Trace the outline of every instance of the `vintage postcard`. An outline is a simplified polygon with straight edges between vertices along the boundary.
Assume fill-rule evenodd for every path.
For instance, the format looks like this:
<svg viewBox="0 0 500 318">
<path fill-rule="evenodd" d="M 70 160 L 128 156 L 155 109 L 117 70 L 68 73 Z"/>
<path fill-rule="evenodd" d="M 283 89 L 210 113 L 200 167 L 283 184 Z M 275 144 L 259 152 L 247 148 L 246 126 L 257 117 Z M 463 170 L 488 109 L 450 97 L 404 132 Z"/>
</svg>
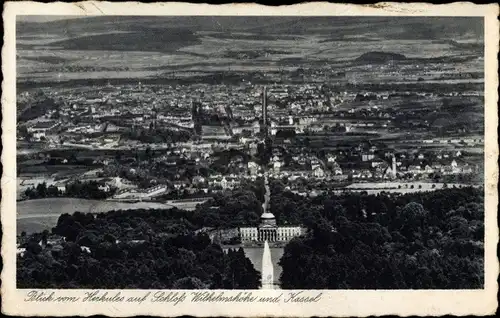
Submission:
<svg viewBox="0 0 500 318">
<path fill-rule="evenodd" d="M 255 4 L 120 3 L 100 2 L 60 3 L 6 2 L 3 18 L 5 32 L 2 53 L 3 174 L 2 179 L 2 312 L 10 315 L 207 316 L 277 317 L 415 315 L 489 315 L 497 310 L 497 199 L 498 5 L 459 3 L 444 5 L 387 3 L 372 5 L 310 3 L 272 8 Z"/>
</svg>

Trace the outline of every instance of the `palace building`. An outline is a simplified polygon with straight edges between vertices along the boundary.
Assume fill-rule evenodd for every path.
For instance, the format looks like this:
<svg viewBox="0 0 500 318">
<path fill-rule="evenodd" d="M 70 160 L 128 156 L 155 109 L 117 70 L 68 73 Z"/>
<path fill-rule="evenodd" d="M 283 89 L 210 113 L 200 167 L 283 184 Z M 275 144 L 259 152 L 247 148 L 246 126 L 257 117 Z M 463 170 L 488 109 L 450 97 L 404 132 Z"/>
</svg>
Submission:
<svg viewBox="0 0 500 318">
<path fill-rule="evenodd" d="M 297 236 L 300 236 L 303 232 L 302 228 L 298 226 L 277 226 L 275 217 L 272 213 L 266 212 L 261 215 L 261 224 L 257 227 L 240 227 L 240 235 L 242 243 L 259 242 L 286 242 Z"/>
</svg>

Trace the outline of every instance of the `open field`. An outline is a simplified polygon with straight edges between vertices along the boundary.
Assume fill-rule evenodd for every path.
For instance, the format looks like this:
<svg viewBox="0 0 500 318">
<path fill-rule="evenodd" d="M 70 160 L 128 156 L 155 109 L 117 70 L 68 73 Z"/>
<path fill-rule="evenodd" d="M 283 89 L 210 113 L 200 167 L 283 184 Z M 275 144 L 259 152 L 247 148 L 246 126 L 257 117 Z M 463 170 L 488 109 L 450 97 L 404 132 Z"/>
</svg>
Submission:
<svg viewBox="0 0 500 318">
<path fill-rule="evenodd" d="M 341 195 L 345 193 L 360 192 L 365 192 L 369 195 L 376 195 L 382 193 L 392 193 L 405 194 L 419 192 L 424 192 L 437 190 L 445 188 L 444 183 L 420 182 L 368 182 L 364 183 L 354 183 L 344 188 L 328 191 L 330 193 Z M 479 186 L 475 185 L 455 183 L 449 183 L 445 186 L 448 188 L 458 188 L 471 187 L 479 188 Z M 290 192 L 304 196 L 308 195 L 294 190 Z M 320 191 L 315 194 L 321 193 Z"/>
<path fill-rule="evenodd" d="M 403 194 L 417 192 L 431 191 L 445 188 L 443 183 L 419 182 L 413 182 L 409 183 L 401 182 L 395 182 L 373 183 L 367 182 L 369 183 L 355 183 L 348 186 L 345 189 L 332 191 L 337 194 L 341 194 L 346 191 L 353 192 L 359 192 L 364 191 L 370 195 L 374 195 L 378 194 L 382 192 L 391 193 L 398 193 Z M 449 188 L 459 188 L 471 186 L 466 184 L 451 183 L 446 185 Z"/>
<path fill-rule="evenodd" d="M 114 210 L 147 209 L 157 209 L 162 208 L 167 209 L 172 207 L 171 205 L 153 202 L 126 203 L 122 202 L 106 201 L 92 200 L 72 198 L 48 198 L 33 200 L 21 201 L 17 203 L 17 232 L 26 231 L 27 233 L 43 231 L 45 229 L 49 229 L 55 225 L 59 216 L 64 213 L 71 214 L 78 211 L 85 213 L 105 213 Z"/>
<path fill-rule="evenodd" d="M 178 202 L 174 202 L 177 200 L 170 200 L 165 203 L 172 207 L 176 207 L 179 209 L 185 210 L 187 211 L 191 211 L 195 210 L 198 205 L 203 203 L 207 200 L 197 201 L 190 201 Z"/>
<path fill-rule="evenodd" d="M 429 191 L 435 189 L 443 189 L 444 185 L 443 183 L 421 182 L 387 182 L 379 183 L 367 182 L 365 183 L 353 183 L 346 187 L 346 189 L 400 189 L 411 189 L 412 185 L 416 190 Z M 456 187 L 457 188 L 469 186 L 465 184 L 451 183 L 446 186 L 450 188 Z"/>
</svg>

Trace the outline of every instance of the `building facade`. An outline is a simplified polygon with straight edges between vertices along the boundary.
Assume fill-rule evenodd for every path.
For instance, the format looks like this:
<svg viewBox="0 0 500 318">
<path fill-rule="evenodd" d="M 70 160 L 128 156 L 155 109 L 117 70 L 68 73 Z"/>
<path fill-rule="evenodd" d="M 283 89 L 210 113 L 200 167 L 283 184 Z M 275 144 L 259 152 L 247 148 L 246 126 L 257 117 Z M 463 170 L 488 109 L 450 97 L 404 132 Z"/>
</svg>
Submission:
<svg viewBox="0 0 500 318">
<path fill-rule="evenodd" d="M 261 217 L 261 224 L 257 227 L 242 227 L 239 229 L 241 241 L 244 243 L 247 242 L 285 242 L 289 241 L 295 237 L 302 235 L 303 231 L 302 227 L 296 226 L 277 226 L 275 216 L 271 213 L 263 213 Z"/>
</svg>

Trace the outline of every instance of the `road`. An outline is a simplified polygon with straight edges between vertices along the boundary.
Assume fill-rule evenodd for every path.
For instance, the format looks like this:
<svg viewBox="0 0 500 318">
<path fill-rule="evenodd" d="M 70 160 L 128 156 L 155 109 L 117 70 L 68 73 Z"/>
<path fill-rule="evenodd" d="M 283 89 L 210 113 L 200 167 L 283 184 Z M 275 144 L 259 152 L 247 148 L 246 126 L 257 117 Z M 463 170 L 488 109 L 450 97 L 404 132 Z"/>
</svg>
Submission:
<svg viewBox="0 0 500 318">
<path fill-rule="evenodd" d="M 267 213 L 266 212 L 269 206 L 270 198 L 270 191 L 268 179 L 266 172 L 264 175 L 264 179 L 265 191 L 266 189 L 264 196 L 264 202 L 262 205 L 263 209 L 263 213 Z"/>
</svg>

